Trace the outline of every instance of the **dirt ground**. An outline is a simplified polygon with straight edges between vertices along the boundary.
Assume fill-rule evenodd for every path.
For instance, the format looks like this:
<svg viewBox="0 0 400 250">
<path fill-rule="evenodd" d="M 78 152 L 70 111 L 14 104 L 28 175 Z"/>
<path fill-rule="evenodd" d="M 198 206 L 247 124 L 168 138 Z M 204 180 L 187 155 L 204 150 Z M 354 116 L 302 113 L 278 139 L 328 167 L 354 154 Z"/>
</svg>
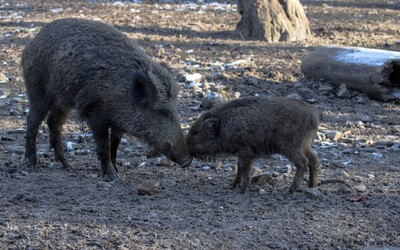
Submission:
<svg viewBox="0 0 400 250">
<path fill-rule="evenodd" d="M 200 4 L 152 4 L 104 1 L 39 1 L 1 0 L 0 8 L 0 249 L 400 249 L 400 103 L 375 101 L 353 90 L 343 90 L 327 82 L 305 80 L 300 70 L 301 59 L 316 47 L 328 44 L 386 49 L 400 52 L 400 1 L 391 0 L 307 0 L 301 1 L 309 18 L 314 37 L 301 43 L 268 43 L 256 41 L 245 41 L 233 31 L 240 18 L 233 3 L 209 4 L 205 1 Z M 353 189 L 337 183 L 323 185 L 312 189 L 305 188 L 291 195 L 287 192 L 294 176 L 293 167 L 285 158 L 275 155 L 267 159 L 260 159 L 254 165 L 257 172 L 271 177 L 271 181 L 253 183 L 247 194 L 240 194 L 238 189 L 233 190 L 229 187 L 235 175 L 236 160 L 231 157 L 218 157 L 205 161 L 195 160 L 189 168 L 183 169 L 167 162 L 161 157 L 147 158 L 149 150 L 144 143 L 126 135 L 118 152 L 118 162 L 121 179 L 110 183 L 102 180 L 91 133 L 86 124 L 72 115 L 63 132 L 68 158 L 73 170 L 65 170 L 55 160 L 48 143 L 48 129 L 45 123 L 41 126 L 38 142 L 39 165 L 36 170 L 24 166 L 24 135 L 26 114 L 29 106 L 25 93 L 20 63 L 21 52 L 26 44 L 47 22 L 64 17 L 76 17 L 99 20 L 116 26 L 140 44 L 155 60 L 167 62 L 176 73 L 181 89 L 179 109 L 183 128 L 187 129 L 204 109 L 199 106 L 204 95 L 213 90 L 233 97 L 254 95 L 287 96 L 302 98 L 322 111 L 323 119 L 314 149 L 320 159 L 320 179 L 344 179 Z M 138 187 L 146 183 L 159 184 L 158 191 L 150 195 L 138 195 Z M 200 78 L 193 83 L 189 79 L 200 74 Z"/>
</svg>

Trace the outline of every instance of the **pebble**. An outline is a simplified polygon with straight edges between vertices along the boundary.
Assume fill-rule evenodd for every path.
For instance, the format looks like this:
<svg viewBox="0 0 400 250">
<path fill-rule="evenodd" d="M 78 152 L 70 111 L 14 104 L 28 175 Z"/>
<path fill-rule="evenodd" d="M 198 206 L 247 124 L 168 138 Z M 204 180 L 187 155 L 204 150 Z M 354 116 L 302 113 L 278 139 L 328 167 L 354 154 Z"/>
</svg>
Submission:
<svg viewBox="0 0 400 250">
<path fill-rule="evenodd" d="M 249 61 L 244 59 L 241 59 L 231 63 L 225 64 L 225 67 L 228 69 L 234 69 L 240 67 L 244 67 L 249 66 L 250 62 Z"/>
<path fill-rule="evenodd" d="M 256 176 L 261 174 L 262 172 L 262 170 L 260 168 L 254 167 L 252 169 L 252 176 Z"/>
<path fill-rule="evenodd" d="M 337 95 L 339 98 L 348 98 L 350 97 L 350 93 L 345 84 L 341 84 L 339 88 L 339 92 L 338 90 Z"/>
<path fill-rule="evenodd" d="M 169 167 L 174 165 L 174 162 L 170 160 L 166 157 L 164 156 L 160 156 L 162 157 L 157 157 L 156 160 L 156 166 L 165 166 Z"/>
<path fill-rule="evenodd" d="M 146 163 L 145 161 L 139 164 L 138 165 L 138 166 L 136 167 L 141 168 L 145 167 Z"/>
<path fill-rule="evenodd" d="M 360 139 L 356 139 L 355 142 L 357 145 L 369 145 L 373 144 L 373 141 L 371 139 L 359 138 Z"/>
<path fill-rule="evenodd" d="M 274 185 L 276 184 L 276 180 L 273 177 L 271 173 L 263 173 L 252 177 L 252 182 L 253 184 L 262 186 L 265 185 Z"/>
<path fill-rule="evenodd" d="M 333 91 L 333 87 L 331 86 L 325 85 L 321 85 L 319 88 L 319 93 L 322 95 L 326 95 L 332 92 Z"/>
<path fill-rule="evenodd" d="M 3 108 L 7 106 L 8 104 L 7 100 L 1 99 L 0 102 L 0 108 Z"/>
<path fill-rule="evenodd" d="M 225 168 L 224 166 L 224 171 L 226 172 L 230 172 L 233 171 L 233 168 L 230 166 L 226 166 Z"/>
<path fill-rule="evenodd" d="M 303 100 L 303 98 L 299 95 L 295 93 L 292 93 L 288 95 L 285 97 L 297 100 Z"/>
<path fill-rule="evenodd" d="M 24 154 L 25 152 L 25 150 L 24 146 L 10 146 L 9 148 L 8 146 L 8 151 L 15 154 L 20 155 Z"/>
<path fill-rule="evenodd" d="M 372 152 L 372 154 L 373 158 L 378 159 L 384 158 L 383 157 L 383 155 L 379 153 L 375 152 Z"/>
<path fill-rule="evenodd" d="M 371 117 L 368 115 L 366 115 L 362 117 L 361 120 L 361 121 L 365 123 L 370 122 L 372 122 L 373 121 Z"/>
<path fill-rule="evenodd" d="M 219 93 L 215 92 L 210 92 L 206 94 L 202 100 L 200 107 L 207 109 L 209 109 L 211 108 L 222 101 L 222 97 Z"/>
<path fill-rule="evenodd" d="M 5 84 L 9 82 L 9 78 L 5 75 L 6 74 L 0 73 L 0 84 Z"/>
<path fill-rule="evenodd" d="M 0 140 L 3 141 L 14 141 L 15 139 L 15 138 L 7 136 L 0 136 Z"/>
<path fill-rule="evenodd" d="M 280 173 L 285 175 L 289 175 L 292 171 L 292 169 L 291 164 L 290 166 L 289 164 L 284 166 L 280 169 Z"/>
<path fill-rule="evenodd" d="M 108 182 L 104 181 L 99 181 L 97 184 L 97 188 L 108 189 L 109 189 L 113 186 Z"/>
<path fill-rule="evenodd" d="M 202 170 L 205 171 L 207 171 L 211 169 L 211 166 L 208 164 L 206 164 L 202 166 Z"/>
<path fill-rule="evenodd" d="M 78 150 L 74 151 L 75 155 L 87 155 L 91 152 L 90 151 L 86 149 L 81 149 L 83 150 Z"/>
<path fill-rule="evenodd" d="M 69 141 L 65 143 L 66 147 L 66 150 L 69 151 L 74 151 L 76 148 L 76 143 Z"/>
<path fill-rule="evenodd" d="M 319 189 L 315 188 L 303 188 L 302 191 L 303 192 L 307 195 L 306 196 L 312 199 L 316 199 L 320 197 L 321 197 L 322 193 Z"/>
<path fill-rule="evenodd" d="M 26 129 L 24 128 L 19 128 L 12 130 L 8 130 L 7 133 L 10 134 L 24 134 L 26 133 Z"/>
<path fill-rule="evenodd" d="M 184 75 L 185 82 L 194 82 L 198 83 L 199 82 L 203 79 L 203 75 L 202 75 L 198 73 L 193 73 L 195 74 L 188 74 Z"/>
<path fill-rule="evenodd" d="M 0 91 L 0 98 L 7 98 L 11 95 L 11 91 L 9 89 L 1 88 Z"/>
<path fill-rule="evenodd" d="M 364 182 L 365 180 L 365 178 L 361 176 L 353 176 L 351 179 L 354 181 L 360 182 Z"/>
<path fill-rule="evenodd" d="M 393 166 L 387 166 L 387 169 L 390 171 L 396 172 L 400 171 L 400 167 L 399 166 L 395 166 L 391 165 Z"/>
<path fill-rule="evenodd" d="M 138 194 L 141 195 L 153 195 L 159 191 L 160 185 L 159 181 L 153 180 L 149 180 L 142 182 L 137 188 Z"/>
<path fill-rule="evenodd" d="M 366 186 L 362 184 L 359 184 L 353 187 L 355 191 L 356 190 L 358 192 L 366 192 Z"/>
<path fill-rule="evenodd" d="M 340 194 L 347 194 L 352 193 L 351 189 L 347 187 L 343 186 L 339 187 L 335 192 L 335 193 Z"/>
<path fill-rule="evenodd" d="M 355 125 L 356 127 L 361 128 L 365 128 L 365 126 L 363 122 L 362 121 L 358 121 Z"/>
<path fill-rule="evenodd" d="M 375 175 L 371 174 L 369 174 L 367 175 L 368 179 L 372 180 L 375 179 Z"/>
<path fill-rule="evenodd" d="M 343 170 L 340 169 L 338 175 L 342 178 L 349 178 L 350 176 L 350 175 L 347 171 Z"/>
<path fill-rule="evenodd" d="M 392 141 L 377 141 L 376 143 L 375 141 L 375 146 L 378 146 L 391 147 L 396 143 Z"/>
<path fill-rule="evenodd" d="M 258 84 L 258 80 L 255 78 L 251 77 L 247 79 L 248 84 L 250 85 L 257 86 Z"/>
<path fill-rule="evenodd" d="M 342 133 L 335 131 L 326 131 L 325 133 L 326 137 L 333 141 L 337 141 L 341 138 L 343 137 L 343 133 Z"/>
<path fill-rule="evenodd" d="M 317 132 L 317 137 L 318 141 L 325 141 L 326 139 L 326 135 L 325 134 L 321 132 Z"/>
</svg>

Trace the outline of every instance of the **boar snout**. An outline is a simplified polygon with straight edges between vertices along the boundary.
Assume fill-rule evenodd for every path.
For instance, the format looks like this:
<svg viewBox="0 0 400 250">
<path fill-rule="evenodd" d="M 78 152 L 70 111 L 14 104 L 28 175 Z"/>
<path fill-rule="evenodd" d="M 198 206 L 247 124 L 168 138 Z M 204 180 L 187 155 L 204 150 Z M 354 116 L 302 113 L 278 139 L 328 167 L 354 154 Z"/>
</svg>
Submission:
<svg viewBox="0 0 400 250">
<path fill-rule="evenodd" d="M 169 159 L 177 163 L 183 167 L 188 167 L 191 163 L 193 159 L 189 154 L 188 146 L 187 146 L 185 142 L 173 146 L 169 143 L 166 143 L 161 150 L 162 155 L 163 154 Z"/>
</svg>

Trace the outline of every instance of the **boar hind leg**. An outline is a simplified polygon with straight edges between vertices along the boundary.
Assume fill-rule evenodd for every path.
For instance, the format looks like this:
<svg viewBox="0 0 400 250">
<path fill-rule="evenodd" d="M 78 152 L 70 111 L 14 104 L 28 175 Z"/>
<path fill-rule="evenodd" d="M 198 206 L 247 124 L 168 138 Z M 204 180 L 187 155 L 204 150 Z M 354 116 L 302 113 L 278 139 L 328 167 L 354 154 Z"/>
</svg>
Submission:
<svg viewBox="0 0 400 250">
<path fill-rule="evenodd" d="M 122 135 L 119 131 L 115 129 L 111 129 L 111 161 L 113 165 L 116 172 L 118 172 L 118 170 L 116 164 L 116 160 L 118 147 L 120 143 Z"/>
<path fill-rule="evenodd" d="M 55 106 L 53 106 L 48 117 L 47 122 L 50 132 L 50 144 L 54 149 L 55 159 L 60 162 L 65 169 L 70 168 L 70 166 L 64 156 L 62 144 L 62 135 L 61 133 L 63 124 L 65 123 L 69 110 L 64 110 L 59 108 Z"/>
<path fill-rule="evenodd" d="M 93 118 L 93 120 L 89 120 L 89 125 L 92 129 L 97 148 L 97 153 L 99 158 L 101 162 L 102 176 L 107 179 L 111 181 L 118 178 L 118 175 L 114 168 L 111 165 L 111 159 L 110 154 L 111 150 L 110 143 L 110 137 L 108 127 L 104 124 L 100 122 Z"/>
<path fill-rule="evenodd" d="M 292 184 L 289 190 L 290 193 L 294 193 L 296 191 L 300 189 L 302 181 L 304 176 L 305 170 L 309 162 L 308 158 L 304 155 L 301 149 L 290 150 L 290 155 L 287 156 L 290 161 L 295 164 L 296 168 L 296 173 Z"/>
<path fill-rule="evenodd" d="M 29 167 L 35 167 L 37 162 L 36 149 L 36 140 L 39 127 L 41 123 L 45 118 L 47 114 L 50 109 L 52 101 L 44 96 L 42 96 L 34 100 L 30 99 L 30 110 L 27 119 L 27 126 L 25 146 L 25 161 Z"/>
<path fill-rule="evenodd" d="M 243 157 L 239 157 L 238 162 L 238 176 L 240 172 L 241 178 L 241 187 L 240 189 L 241 193 L 246 193 L 247 190 L 251 183 L 251 172 L 250 174 L 252 159 L 247 158 Z M 238 177 L 239 176 L 235 177 L 238 178 Z"/>
<path fill-rule="evenodd" d="M 308 147 L 304 152 L 309 161 L 309 187 L 314 187 L 317 185 L 318 179 L 318 160 L 316 156 L 312 151 L 311 147 Z"/>
</svg>

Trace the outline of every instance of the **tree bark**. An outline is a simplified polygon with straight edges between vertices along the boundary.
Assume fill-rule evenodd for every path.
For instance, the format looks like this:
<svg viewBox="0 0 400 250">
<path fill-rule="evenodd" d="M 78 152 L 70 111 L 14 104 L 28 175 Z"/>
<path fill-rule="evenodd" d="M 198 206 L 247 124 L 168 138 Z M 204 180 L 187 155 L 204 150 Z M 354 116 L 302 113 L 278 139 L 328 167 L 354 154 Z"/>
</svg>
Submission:
<svg viewBox="0 0 400 250">
<path fill-rule="evenodd" d="M 300 41 L 305 39 L 312 34 L 311 33 L 308 19 L 299 0 L 238 0 L 238 10 L 242 17 L 237 26 L 237 30 L 241 33 L 244 38 L 258 40 L 265 40 L 269 42 L 292 41 Z"/>
</svg>

